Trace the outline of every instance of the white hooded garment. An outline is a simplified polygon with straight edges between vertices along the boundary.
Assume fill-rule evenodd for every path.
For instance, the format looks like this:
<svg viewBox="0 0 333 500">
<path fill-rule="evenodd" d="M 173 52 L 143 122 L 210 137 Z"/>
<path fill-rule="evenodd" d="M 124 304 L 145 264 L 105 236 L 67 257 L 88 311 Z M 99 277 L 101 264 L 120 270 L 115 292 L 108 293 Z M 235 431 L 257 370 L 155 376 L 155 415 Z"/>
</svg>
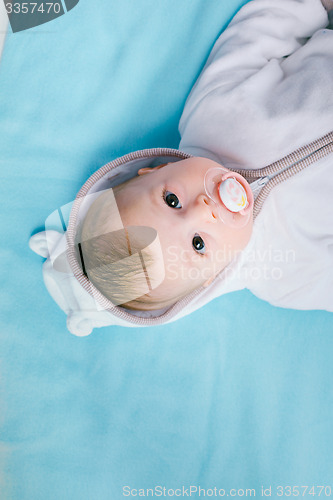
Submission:
<svg viewBox="0 0 333 500">
<path fill-rule="evenodd" d="M 47 259 L 43 266 L 44 281 L 51 295 L 67 315 L 67 328 L 76 335 L 88 335 L 94 327 L 111 325 L 134 326 L 148 326 L 173 321 L 194 311 L 214 298 L 227 292 L 247 288 L 259 297 L 275 305 L 292 308 L 333 310 L 333 205 L 331 201 L 333 190 L 333 135 L 329 133 L 333 130 L 333 31 L 324 29 L 328 21 L 326 12 L 319 0 L 253 0 L 243 7 L 217 41 L 205 66 L 186 103 L 179 127 L 181 135 L 180 151 L 164 149 L 145 150 L 127 155 L 104 166 L 87 181 L 78 195 L 75 209 L 70 205 L 66 210 L 71 213 L 72 234 L 83 219 L 89 203 L 81 203 L 87 196 L 118 184 L 136 175 L 139 168 L 182 159 L 192 155 L 210 158 L 232 169 L 260 169 L 275 162 L 300 148 L 304 157 L 307 145 L 326 135 L 326 152 L 305 169 L 273 188 L 255 220 L 252 238 L 245 251 L 206 288 L 202 287 L 169 308 L 158 311 L 129 311 L 113 305 L 89 283 L 73 256 L 64 265 L 66 270 L 58 271 L 53 264 L 57 256 L 65 252 L 69 242 L 65 209 L 42 233 L 35 234 L 30 241 L 31 248 Z"/>
<path fill-rule="evenodd" d="M 328 23 L 327 13 L 319 0 L 253 0 L 243 7 L 214 45 L 209 58 L 187 100 L 179 125 L 181 136 L 180 149 L 196 156 L 206 156 L 232 169 L 259 169 L 324 136 L 333 130 L 333 30 L 325 29 Z M 333 153 L 308 166 L 305 170 L 273 188 L 255 222 L 253 236 L 244 256 L 243 277 L 245 286 L 259 297 L 275 305 L 291 308 L 333 310 Z"/>
</svg>

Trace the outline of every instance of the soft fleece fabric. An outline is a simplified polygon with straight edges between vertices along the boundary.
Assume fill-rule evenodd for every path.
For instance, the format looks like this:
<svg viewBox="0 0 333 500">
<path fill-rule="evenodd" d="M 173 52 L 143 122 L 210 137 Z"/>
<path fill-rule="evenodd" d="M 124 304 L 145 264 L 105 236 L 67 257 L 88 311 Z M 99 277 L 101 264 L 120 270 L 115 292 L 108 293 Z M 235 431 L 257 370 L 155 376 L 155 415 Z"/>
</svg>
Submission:
<svg viewBox="0 0 333 500">
<path fill-rule="evenodd" d="M 207 156 L 231 168 L 255 169 L 264 167 L 332 131 L 333 115 L 333 30 L 322 29 L 328 24 L 327 13 L 320 0 L 283 0 L 277 4 L 271 0 L 254 0 L 243 7 L 217 41 L 199 78 L 195 84 L 186 103 L 179 127 L 181 135 L 180 149 L 197 156 Z M 246 288 L 274 305 L 299 309 L 322 309 L 333 312 L 333 205 L 329 201 L 333 190 L 332 153 L 296 176 L 273 189 L 255 222 L 252 238 L 243 255 L 208 287 L 170 319 L 174 321 L 201 307 L 219 295 Z M 54 271 L 49 258 L 44 265 L 44 279 L 50 293 L 67 315 L 67 324 L 70 331 L 78 335 L 90 334 L 94 327 L 113 325 L 133 326 L 132 322 L 101 310 L 99 306 L 74 278 Z M 60 246 L 52 233 L 47 245 L 47 235 L 40 234 L 32 238 L 31 247 L 46 258 L 39 248 L 49 247 L 52 261 L 54 250 Z M 162 314 L 165 310 L 161 311 L 134 313 L 145 317 Z"/>
<path fill-rule="evenodd" d="M 9 32 L 0 66 L 1 218 L 1 285 L 0 317 L 1 443 L 1 500 L 122 500 L 122 487 L 147 488 L 159 484 L 174 488 L 193 484 L 204 487 L 237 488 L 256 487 L 259 496 L 262 485 L 272 485 L 272 498 L 276 498 L 276 485 L 329 484 L 332 477 L 332 315 L 322 311 L 298 311 L 275 308 L 244 291 L 219 297 L 195 313 L 175 323 L 152 329 L 111 327 L 98 330 L 84 339 L 68 334 L 65 317 L 46 291 L 41 276 L 42 259 L 27 248 L 30 235 L 43 227 L 47 215 L 72 200 L 85 179 L 104 163 L 126 152 L 158 145 L 178 147 L 177 125 L 186 98 L 215 40 L 242 3 L 235 1 L 120 1 L 100 0 L 98 4 L 81 0 L 74 10 L 50 24 L 14 35 Z"/>
<path fill-rule="evenodd" d="M 206 156 L 230 168 L 255 169 L 264 167 L 333 131 L 333 31 L 325 28 L 328 23 L 327 13 L 320 0 L 254 0 L 243 7 L 216 42 L 207 62 L 186 103 L 179 125 L 181 136 L 180 149 L 193 155 Z M 236 273 L 240 278 L 234 287 L 245 286 L 258 296 L 277 306 L 302 309 L 324 309 L 333 312 L 333 205 L 331 201 L 333 190 L 333 155 L 332 153 L 272 190 L 254 224 L 253 236 Z M 225 284 L 217 282 L 206 294 L 205 300 L 225 291 Z"/>
</svg>

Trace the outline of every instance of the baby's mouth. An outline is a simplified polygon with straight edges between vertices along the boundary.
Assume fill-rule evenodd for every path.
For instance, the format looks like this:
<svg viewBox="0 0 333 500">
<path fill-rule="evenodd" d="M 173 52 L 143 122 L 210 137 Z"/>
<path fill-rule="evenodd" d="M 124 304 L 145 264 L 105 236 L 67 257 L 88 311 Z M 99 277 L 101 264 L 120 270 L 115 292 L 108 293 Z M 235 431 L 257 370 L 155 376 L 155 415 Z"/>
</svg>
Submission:
<svg viewBox="0 0 333 500">
<path fill-rule="evenodd" d="M 220 184 L 226 180 L 230 178 L 232 178 L 239 182 L 245 191 L 247 199 L 247 202 L 244 208 L 240 211 L 238 212 L 242 215 L 247 215 L 253 208 L 254 199 L 252 191 L 249 184 L 243 176 L 233 171 L 229 171 L 223 175 Z M 224 206 L 225 206 L 222 200 L 221 201 Z M 228 210 L 227 206 L 225 208 Z"/>
<path fill-rule="evenodd" d="M 231 227 L 241 228 L 246 225 L 252 213 L 254 200 L 252 191 L 249 184 L 243 176 L 222 166 L 221 167 L 211 168 L 206 172 L 204 180 L 204 185 L 207 196 L 215 203 L 216 209 L 216 213 L 221 221 L 225 224 Z"/>
</svg>

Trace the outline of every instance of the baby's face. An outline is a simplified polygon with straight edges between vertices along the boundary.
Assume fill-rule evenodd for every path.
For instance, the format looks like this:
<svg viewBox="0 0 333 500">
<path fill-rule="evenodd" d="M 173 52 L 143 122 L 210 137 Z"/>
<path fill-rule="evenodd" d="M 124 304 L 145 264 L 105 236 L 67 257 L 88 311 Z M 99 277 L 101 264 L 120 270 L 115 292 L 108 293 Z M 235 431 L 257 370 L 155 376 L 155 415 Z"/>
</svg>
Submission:
<svg viewBox="0 0 333 500">
<path fill-rule="evenodd" d="M 207 195 L 204 186 L 204 177 L 209 168 L 222 166 L 211 160 L 199 157 L 195 157 L 153 168 L 139 169 L 138 176 L 120 186 L 119 192 L 115 191 L 116 199 L 124 226 L 145 225 L 156 229 L 162 246 L 166 276 L 164 282 L 153 293 L 160 294 L 163 286 L 163 291 L 182 295 L 188 290 L 192 290 L 203 284 L 207 284 L 232 260 L 236 253 L 241 251 L 247 244 L 251 236 L 253 220 L 251 207 L 251 216 L 244 227 L 231 227 L 222 222 L 217 214 L 216 205 Z M 249 191 L 249 187 L 244 178 L 243 186 Z M 240 213 L 235 217 L 242 218 Z"/>
</svg>

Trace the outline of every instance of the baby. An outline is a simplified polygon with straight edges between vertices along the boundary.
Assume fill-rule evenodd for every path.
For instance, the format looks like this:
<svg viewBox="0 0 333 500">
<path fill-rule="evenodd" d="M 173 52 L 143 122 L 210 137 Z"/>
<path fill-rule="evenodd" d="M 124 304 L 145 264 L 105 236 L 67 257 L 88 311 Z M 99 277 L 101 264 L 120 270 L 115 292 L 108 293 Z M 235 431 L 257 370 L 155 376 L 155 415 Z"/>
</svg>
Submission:
<svg viewBox="0 0 333 500">
<path fill-rule="evenodd" d="M 81 236 L 81 245 L 85 269 L 91 282 L 109 299 L 128 308 L 141 310 L 160 309 L 171 305 L 202 285 L 207 286 L 213 279 L 247 244 L 251 236 L 253 219 L 252 220 L 253 199 L 250 187 L 244 178 L 230 171 L 224 172 L 219 164 L 206 158 L 194 157 L 178 162 L 159 165 L 154 168 L 146 167 L 138 169 L 138 175 L 130 180 L 103 193 L 91 206 L 84 220 Z M 135 277 L 141 273 L 141 264 L 136 274 L 133 261 L 129 261 L 121 277 L 119 273 L 121 259 L 119 253 L 120 241 L 117 247 L 117 278 L 113 269 L 111 273 L 105 264 L 110 256 L 110 246 L 115 237 L 112 227 L 115 209 L 110 207 L 114 196 L 124 227 L 138 227 L 138 232 L 129 240 L 132 248 L 141 233 L 139 228 L 144 225 L 156 229 L 162 251 L 162 254 L 150 254 L 150 262 L 160 261 L 154 272 L 154 276 L 159 275 L 158 286 L 144 295 L 140 294 L 141 282 L 135 281 Z M 205 175 L 216 167 L 221 172 L 219 181 L 235 176 L 243 183 L 249 200 L 246 209 L 233 215 L 233 224 L 228 224 L 219 217 L 219 208 L 226 214 L 228 209 L 221 203 L 217 203 L 205 192 L 204 183 Z M 123 302 L 119 290 L 125 280 L 126 286 L 122 293 L 136 296 L 135 300 Z M 96 238 L 96 228 L 101 236 Z M 132 280 L 126 279 L 129 274 Z M 145 265 L 149 268 L 146 258 Z"/>
<path fill-rule="evenodd" d="M 216 42 L 205 66 L 186 102 L 179 126 L 181 137 L 180 150 L 159 149 L 133 153 L 104 166 L 89 179 L 79 193 L 72 209 L 67 232 L 67 251 L 54 232 L 34 236 L 31 241 L 32 248 L 49 259 L 44 263 L 44 278 L 49 291 L 68 316 L 68 329 L 79 336 L 90 333 L 93 327 L 114 324 L 130 326 L 158 324 L 174 320 L 191 312 L 223 293 L 245 288 L 273 304 L 286 307 L 333 310 L 333 243 L 331 194 L 333 189 L 332 161 L 333 141 L 333 30 L 327 29 L 333 6 L 333 0 L 252 0 L 242 8 Z M 218 194 L 221 187 L 230 179 L 237 180 L 245 201 L 242 210 L 231 210 Z M 73 279 L 58 278 L 58 272 L 73 274 Z"/>
</svg>

